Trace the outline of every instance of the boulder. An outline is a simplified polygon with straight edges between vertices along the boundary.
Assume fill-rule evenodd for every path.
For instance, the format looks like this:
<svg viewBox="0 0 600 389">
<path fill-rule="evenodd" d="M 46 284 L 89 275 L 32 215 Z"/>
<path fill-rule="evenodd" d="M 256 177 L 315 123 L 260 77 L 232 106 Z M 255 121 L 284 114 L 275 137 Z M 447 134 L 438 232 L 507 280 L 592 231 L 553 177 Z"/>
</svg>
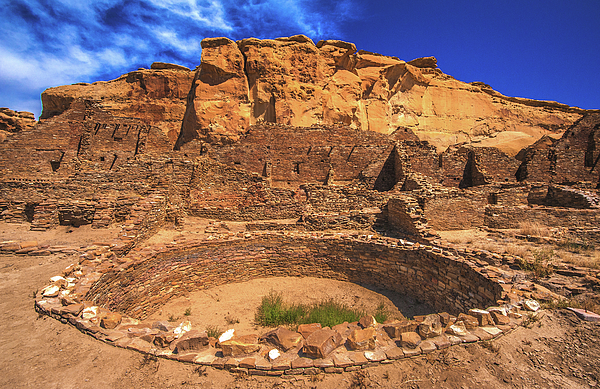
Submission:
<svg viewBox="0 0 600 389">
<path fill-rule="evenodd" d="M 298 332 L 306 339 L 311 334 L 316 331 L 322 328 L 321 324 L 319 323 L 313 323 L 309 324 L 300 324 L 298 327 Z"/>
<path fill-rule="evenodd" d="M 197 351 L 202 350 L 208 348 L 209 342 L 208 336 L 206 331 L 190 330 L 184 334 L 179 338 L 171 343 L 169 346 L 172 351 L 179 354 L 189 351 Z"/>
<path fill-rule="evenodd" d="M 424 338 L 430 338 L 435 337 L 441 335 L 443 331 L 443 327 L 441 323 L 440 316 L 436 314 L 432 314 L 426 316 L 423 321 L 419 324 L 418 329 L 419 334 Z"/>
<path fill-rule="evenodd" d="M 384 324 L 383 328 L 388 335 L 392 338 L 400 338 L 401 334 L 407 332 L 416 332 L 418 324 L 414 321 L 404 320 L 400 321 Z"/>
<path fill-rule="evenodd" d="M 375 318 L 371 315 L 366 315 L 368 316 L 364 316 L 360 319 L 358 324 L 363 328 L 374 327 L 378 324 Z"/>
<path fill-rule="evenodd" d="M 263 335 L 260 339 L 261 342 L 266 342 L 275 346 L 283 350 L 284 351 L 288 351 L 289 349 L 301 346 L 303 338 L 301 334 L 297 332 L 291 331 L 283 327 L 278 327 L 278 328 L 267 333 Z"/>
<path fill-rule="evenodd" d="M 455 323 L 451 325 L 446 329 L 446 333 L 457 336 L 463 336 L 467 335 L 468 332 L 466 327 L 463 321 L 461 320 L 460 320 Z"/>
<path fill-rule="evenodd" d="M 314 358 L 324 358 L 336 348 L 342 344 L 343 340 L 342 336 L 336 331 L 326 327 L 312 333 L 305 341 L 303 349 L 304 353 Z"/>
<path fill-rule="evenodd" d="M 415 348 L 420 345 L 420 344 L 422 340 L 420 335 L 415 332 L 406 332 L 401 334 L 400 341 L 400 346 L 404 348 L 414 349 Z"/>
<path fill-rule="evenodd" d="M 493 320 L 490 314 L 487 310 L 477 309 L 470 309 L 468 314 L 478 319 L 479 325 L 480 326 L 494 325 Z"/>
<path fill-rule="evenodd" d="M 223 355 L 226 356 L 236 357 L 238 356 L 250 354 L 258 351 L 262 348 L 258 341 L 258 335 L 253 334 L 247 335 L 239 336 L 221 343 L 221 347 L 223 351 Z"/>
<path fill-rule="evenodd" d="M 347 339 L 347 344 L 350 349 L 363 351 L 366 350 L 375 350 L 375 341 L 376 331 L 374 327 L 368 327 L 364 329 L 358 329 L 351 332 Z"/>
<path fill-rule="evenodd" d="M 462 321 L 467 329 L 471 329 L 475 328 L 479 326 L 479 320 L 475 317 L 462 313 L 460 313 L 457 319 L 457 322 Z"/>
<path fill-rule="evenodd" d="M 107 329 L 113 329 L 117 327 L 121 322 L 122 319 L 122 315 L 116 312 L 111 312 L 102 318 L 100 322 L 100 326 Z"/>
</svg>

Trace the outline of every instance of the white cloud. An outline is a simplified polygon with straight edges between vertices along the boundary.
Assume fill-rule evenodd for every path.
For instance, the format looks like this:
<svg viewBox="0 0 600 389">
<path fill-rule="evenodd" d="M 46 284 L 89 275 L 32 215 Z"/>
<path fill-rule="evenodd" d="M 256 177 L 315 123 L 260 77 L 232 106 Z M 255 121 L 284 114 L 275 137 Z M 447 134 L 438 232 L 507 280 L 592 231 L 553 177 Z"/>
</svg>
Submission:
<svg viewBox="0 0 600 389">
<path fill-rule="evenodd" d="M 251 36 L 274 37 L 303 33 L 316 39 L 337 35 L 340 19 L 348 18 L 345 9 L 352 0 L 337 2 L 327 10 L 321 10 L 319 5 L 306 0 L 146 0 L 135 2 L 120 0 L 99 0 L 92 2 L 77 0 L 56 0 L 49 2 L 38 0 L 11 0 L 11 4 L 0 7 L 0 35 L 4 36 L 0 43 L 0 84 L 5 90 L 0 95 L 0 106 L 11 106 L 19 101 L 34 105 L 41 91 L 47 87 L 116 77 L 140 65 L 148 65 L 155 61 L 168 61 L 194 67 L 198 64 L 201 50 L 200 42 L 205 36 L 228 36 L 235 40 Z M 31 97 L 23 98 L 29 92 Z"/>
</svg>

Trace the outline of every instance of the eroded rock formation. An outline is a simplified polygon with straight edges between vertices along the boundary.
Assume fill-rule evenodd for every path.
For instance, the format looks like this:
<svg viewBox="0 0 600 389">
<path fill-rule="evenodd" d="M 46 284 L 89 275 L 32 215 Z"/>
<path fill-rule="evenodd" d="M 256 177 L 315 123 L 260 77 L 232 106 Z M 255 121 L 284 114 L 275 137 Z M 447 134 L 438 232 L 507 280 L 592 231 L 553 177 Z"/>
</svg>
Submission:
<svg viewBox="0 0 600 389">
<path fill-rule="evenodd" d="M 210 38 L 203 40 L 201 61 L 195 73 L 176 65 L 157 63 L 149 70 L 134 71 L 112 81 L 56 87 L 45 91 L 42 97 L 44 108 L 42 120 L 63 112 L 78 98 L 96 101 L 104 109 L 119 117 L 137 117 L 161 129 L 178 150 L 194 140 L 211 144 L 230 144 L 236 142 L 252 125 L 264 122 L 303 127 L 314 125 L 345 125 L 352 128 L 390 134 L 401 128 L 409 128 L 422 140 L 428 140 L 441 152 L 451 144 L 475 141 L 475 145 L 497 147 L 511 156 L 546 134 L 560 134 L 582 116 L 584 111 L 558 103 L 506 97 L 482 82 L 464 83 L 440 71 L 434 57 L 419 58 L 409 62 L 356 49 L 355 44 L 333 40 L 324 40 L 316 44 L 302 34 L 293 37 L 261 40 L 252 37 L 235 42 L 227 38 Z"/>
</svg>

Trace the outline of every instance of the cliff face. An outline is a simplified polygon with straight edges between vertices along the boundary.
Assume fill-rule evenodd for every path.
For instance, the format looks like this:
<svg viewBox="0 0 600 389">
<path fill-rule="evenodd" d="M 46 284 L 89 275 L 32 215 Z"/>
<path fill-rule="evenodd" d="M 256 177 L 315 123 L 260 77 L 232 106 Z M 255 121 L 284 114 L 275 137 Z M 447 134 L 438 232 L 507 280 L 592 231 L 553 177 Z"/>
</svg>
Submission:
<svg viewBox="0 0 600 389">
<path fill-rule="evenodd" d="M 137 70 L 112 81 L 56 87 L 45 91 L 42 97 L 44 106 L 43 119 L 65 111 L 76 98 L 95 100 L 104 109 L 117 116 L 138 118 L 160 128 L 177 149 L 194 140 L 217 145 L 234 143 L 254 124 L 267 122 L 306 127 L 313 125 L 345 125 L 360 130 L 391 134 L 399 128 L 409 128 L 422 140 L 428 140 L 441 152 L 449 145 L 461 142 L 488 142 L 482 145 L 497 147 L 512 155 L 545 135 L 562 132 L 583 116 L 584 111 L 557 103 L 506 97 L 482 83 L 463 83 L 441 72 L 434 57 L 423 58 L 407 62 L 395 58 L 357 50 L 354 44 L 338 41 L 320 41 L 316 45 L 307 37 L 300 35 L 272 40 L 245 39 L 237 42 L 224 38 L 210 38 L 203 41 L 201 62 L 195 73 L 174 65 L 153 66 L 152 70 Z M 518 140 L 519 147 L 515 148 L 508 140 Z M 501 133 L 511 134 L 502 138 Z"/>
<path fill-rule="evenodd" d="M 82 83 L 71 85 L 50 88 L 42 93 L 43 111 L 40 120 L 44 120 L 62 113 L 71 107 L 73 103 L 79 99 L 93 101 L 104 110 L 118 117 L 138 118 L 150 125 L 160 127 L 164 134 L 173 142 L 177 139 L 181 128 L 181 121 L 186 109 L 186 100 L 192 84 L 194 73 L 185 67 L 170 64 L 154 63 L 150 69 L 142 69 L 128 73 L 114 80 L 106 82 L 101 81 L 90 84 Z"/>
</svg>

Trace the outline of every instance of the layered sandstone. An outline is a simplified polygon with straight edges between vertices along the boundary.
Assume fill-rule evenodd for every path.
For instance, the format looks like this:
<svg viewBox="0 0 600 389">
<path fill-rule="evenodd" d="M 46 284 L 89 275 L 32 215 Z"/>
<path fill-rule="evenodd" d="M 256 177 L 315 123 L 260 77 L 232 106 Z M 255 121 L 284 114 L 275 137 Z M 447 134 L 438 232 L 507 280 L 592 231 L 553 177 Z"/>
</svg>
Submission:
<svg viewBox="0 0 600 389">
<path fill-rule="evenodd" d="M 417 59 L 409 62 L 356 49 L 352 43 L 330 40 L 314 43 L 307 37 L 300 35 L 294 37 L 262 40 L 252 38 L 234 42 L 225 38 L 204 39 L 201 65 L 197 70 L 195 88 L 192 92 L 178 147 L 194 139 L 213 144 L 235 143 L 251 124 L 267 122 L 303 127 L 314 125 L 345 125 L 357 129 L 389 134 L 400 128 L 411 128 L 421 139 L 430 141 L 441 152 L 449 145 L 462 142 L 473 142 L 474 146 L 496 147 L 513 156 L 522 148 L 531 144 L 544 135 L 562 132 L 582 116 L 584 111 L 558 103 L 506 97 L 482 83 L 464 83 L 445 74 L 437 67 L 437 59 L 430 57 Z M 497 134 L 508 131 L 507 138 Z M 510 141 L 518 138 L 518 147 Z"/>
<path fill-rule="evenodd" d="M 186 100 L 192 84 L 194 73 L 183 66 L 161 63 L 154 63 L 150 69 L 141 69 L 130 72 L 114 80 L 104 82 L 100 81 L 90 84 L 84 83 L 50 88 L 42 93 L 43 112 L 41 116 L 42 120 L 61 114 L 70 108 L 75 101 L 86 100 L 94 102 L 102 109 L 117 117 L 142 119 L 148 125 L 159 127 L 166 136 L 174 143 L 180 132 L 181 124 L 186 108 Z"/>
<path fill-rule="evenodd" d="M 201 61 L 195 72 L 178 65 L 155 63 L 150 70 L 139 69 L 107 82 L 84 83 L 47 89 L 42 96 L 44 108 L 42 120 L 66 111 L 78 99 L 90 100 L 117 117 L 135 117 L 161 129 L 176 149 L 204 143 L 219 145 L 235 143 L 253 125 L 265 122 L 301 127 L 316 125 L 344 125 L 355 129 L 390 134 L 399 129 L 410 129 L 422 140 L 430 141 L 440 153 L 452 144 L 468 142 L 474 146 L 495 147 L 512 156 L 545 135 L 561 134 L 586 111 L 554 102 L 538 101 L 503 96 L 484 83 L 467 83 L 459 81 L 441 71 L 434 56 L 407 61 L 356 49 L 355 44 L 334 40 L 326 40 L 315 43 L 305 36 L 297 35 L 289 38 L 265 39 L 248 38 L 235 42 L 227 38 L 208 38 L 203 40 Z"/>
<path fill-rule="evenodd" d="M 32 129 L 36 122 L 33 113 L 24 111 L 16 111 L 6 108 L 0 108 L 0 141 L 4 140 L 9 134 Z"/>
</svg>

